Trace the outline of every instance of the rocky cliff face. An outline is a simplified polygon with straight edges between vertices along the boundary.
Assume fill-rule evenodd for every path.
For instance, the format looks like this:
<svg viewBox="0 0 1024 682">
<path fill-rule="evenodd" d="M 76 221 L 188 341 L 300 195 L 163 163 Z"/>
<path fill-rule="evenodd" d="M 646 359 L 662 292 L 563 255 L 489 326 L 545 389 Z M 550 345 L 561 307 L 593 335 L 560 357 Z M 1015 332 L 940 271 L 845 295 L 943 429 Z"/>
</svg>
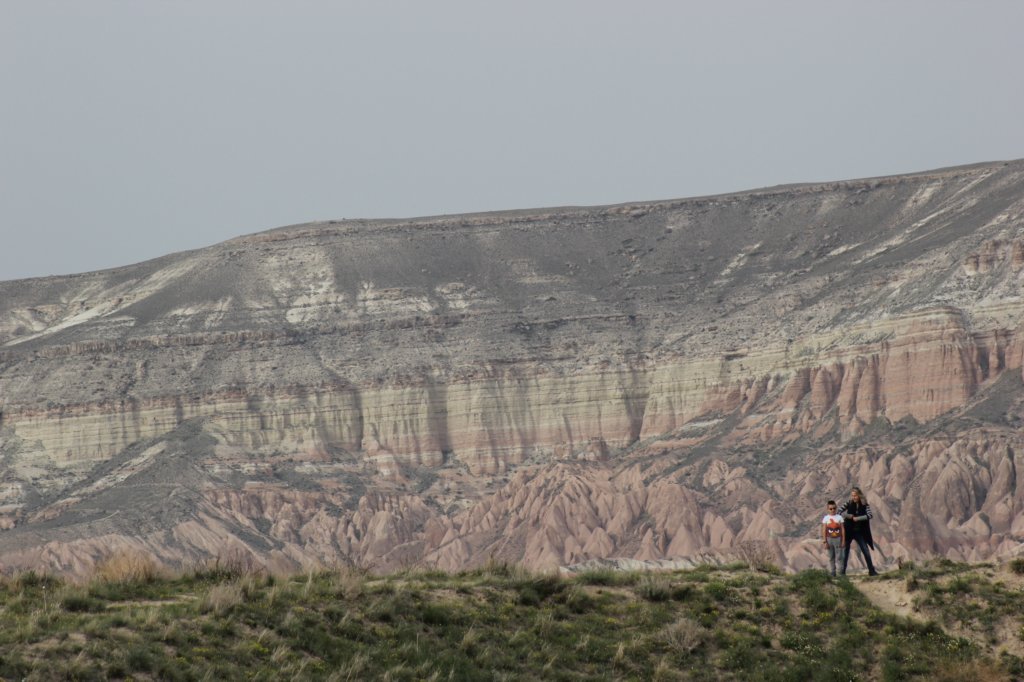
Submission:
<svg viewBox="0 0 1024 682">
<path fill-rule="evenodd" d="M 117 547 L 142 548 L 173 564 L 238 551 L 280 568 L 339 560 L 383 568 L 419 564 L 455 568 L 497 557 L 545 567 L 604 557 L 675 560 L 728 554 L 753 541 L 790 567 L 817 561 L 814 534 L 825 498 L 843 496 L 854 482 L 865 488 L 876 511 L 876 533 L 888 558 L 928 554 L 977 559 L 1014 553 L 1024 533 L 1014 455 L 1020 448 L 1024 243 L 1024 161 L 865 180 L 780 188 L 678 201 L 388 221 L 349 221 L 288 227 L 129 267 L 88 274 L 0 283 L 0 563 L 81 570 Z"/>
</svg>

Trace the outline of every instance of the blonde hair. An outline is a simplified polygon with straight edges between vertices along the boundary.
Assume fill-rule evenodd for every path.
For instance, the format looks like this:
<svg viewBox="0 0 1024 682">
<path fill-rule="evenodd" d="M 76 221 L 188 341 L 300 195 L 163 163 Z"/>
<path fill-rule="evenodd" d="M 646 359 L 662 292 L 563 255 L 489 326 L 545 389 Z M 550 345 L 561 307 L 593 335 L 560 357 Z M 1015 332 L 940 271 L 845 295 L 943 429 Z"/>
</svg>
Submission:
<svg viewBox="0 0 1024 682">
<path fill-rule="evenodd" d="M 862 490 L 857 486 L 852 486 L 852 491 L 857 493 L 860 503 L 865 505 L 869 504 Z"/>
</svg>

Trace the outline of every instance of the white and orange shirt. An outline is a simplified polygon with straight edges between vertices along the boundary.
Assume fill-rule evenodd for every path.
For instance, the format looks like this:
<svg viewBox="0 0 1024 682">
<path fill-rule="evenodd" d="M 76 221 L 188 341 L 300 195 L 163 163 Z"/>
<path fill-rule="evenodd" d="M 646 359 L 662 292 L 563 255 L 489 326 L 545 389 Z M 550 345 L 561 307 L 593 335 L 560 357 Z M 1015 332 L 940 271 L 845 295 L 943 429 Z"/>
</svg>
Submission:
<svg viewBox="0 0 1024 682">
<path fill-rule="evenodd" d="M 825 527 L 825 537 L 831 539 L 840 539 L 842 536 L 843 520 L 842 516 L 835 514 L 833 515 L 827 514 L 822 518 L 822 523 Z"/>
</svg>

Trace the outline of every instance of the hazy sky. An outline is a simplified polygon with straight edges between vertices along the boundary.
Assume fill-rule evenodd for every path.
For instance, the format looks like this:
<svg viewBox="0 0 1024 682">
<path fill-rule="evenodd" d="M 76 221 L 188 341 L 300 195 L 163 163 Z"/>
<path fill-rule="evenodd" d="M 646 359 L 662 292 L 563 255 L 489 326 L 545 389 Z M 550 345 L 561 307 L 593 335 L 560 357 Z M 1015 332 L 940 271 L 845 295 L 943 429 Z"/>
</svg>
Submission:
<svg viewBox="0 0 1024 682">
<path fill-rule="evenodd" d="M 362 2 L 171 0 L 0 0 L 0 279 L 85 271 L 126 264 L 270 228 L 318 219 L 398 217 L 558 205 L 590 205 L 725 192 L 791 182 L 845 179 L 1024 156 L 1024 2 L 852 1 L 764 2 L 452 1 Z"/>
</svg>

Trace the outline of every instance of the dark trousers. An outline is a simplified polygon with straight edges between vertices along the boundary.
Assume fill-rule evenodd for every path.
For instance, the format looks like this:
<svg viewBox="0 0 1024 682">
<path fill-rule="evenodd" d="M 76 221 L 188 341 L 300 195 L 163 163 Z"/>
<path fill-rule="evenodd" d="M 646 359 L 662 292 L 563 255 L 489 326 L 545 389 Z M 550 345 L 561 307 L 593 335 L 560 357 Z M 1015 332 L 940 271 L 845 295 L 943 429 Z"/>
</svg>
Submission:
<svg viewBox="0 0 1024 682">
<path fill-rule="evenodd" d="M 848 562 L 851 554 L 851 546 L 854 541 L 857 544 L 870 574 L 876 573 L 868 546 L 864 538 L 860 537 L 847 537 L 845 550 L 842 562 L 842 569 L 841 573 L 845 576 L 847 569 Z"/>
</svg>

